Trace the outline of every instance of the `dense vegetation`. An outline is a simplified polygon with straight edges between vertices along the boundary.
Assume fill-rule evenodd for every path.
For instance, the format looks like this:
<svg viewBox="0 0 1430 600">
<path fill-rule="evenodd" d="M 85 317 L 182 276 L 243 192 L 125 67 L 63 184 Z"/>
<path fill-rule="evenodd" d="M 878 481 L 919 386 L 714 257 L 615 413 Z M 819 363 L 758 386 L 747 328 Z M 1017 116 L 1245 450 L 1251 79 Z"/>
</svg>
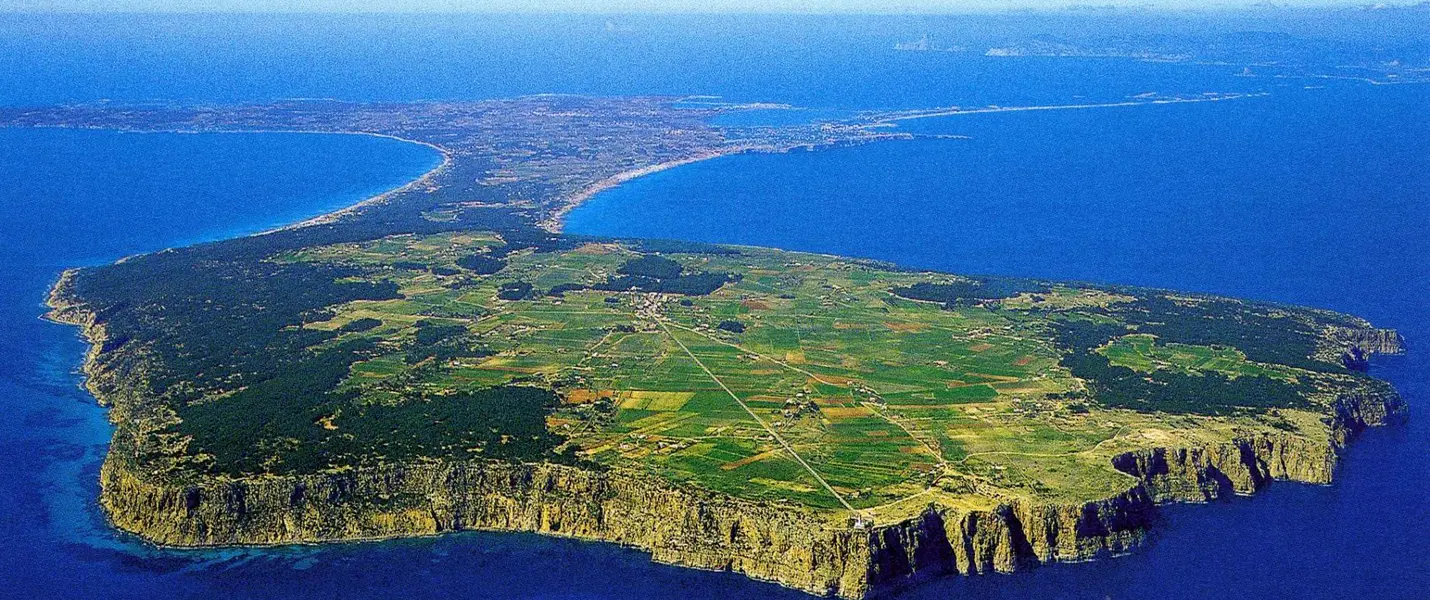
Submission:
<svg viewBox="0 0 1430 600">
<path fill-rule="evenodd" d="M 415 324 L 416 329 L 415 342 L 420 345 L 432 345 L 450 338 L 456 335 L 466 332 L 466 328 L 459 324 L 444 324 L 430 320 L 422 320 Z"/>
<path fill-rule="evenodd" d="M 360 242 L 397 234 L 428 234 L 472 228 L 480 224 L 497 230 L 508 243 L 494 250 L 494 261 L 522 248 L 543 252 L 572 246 L 575 242 L 530 227 L 524 218 L 505 208 L 471 208 L 445 221 L 429 220 L 408 206 L 400 210 L 379 203 L 365 212 L 363 217 L 141 255 L 114 264 L 78 271 L 65 292 L 82 300 L 107 331 L 104 360 L 142 361 L 144 395 L 172 407 L 184 420 L 171 430 L 192 437 L 186 451 L 189 455 L 217 457 L 206 468 L 230 474 L 264 471 L 302 471 L 355 459 L 372 440 L 354 441 L 343 436 L 315 438 L 314 420 L 352 400 L 349 393 L 337 390 L 352 365 L 372 352 L 370 340 L 326 346 L 336 335 L 365 332 L 382 325 L 379 319 L 359 319 L 331 332 L 299 326 L 330 317 L 329 307 L 357 300 L 399 299 L 397 286 L 352 267 L 272 260 L 283 253 L 321 245 Z M 440 344 L 456 331 L 443 326 L 424 329 L 418 336 L 419 355 L 441 357 L 481 355 L 484 349 Z M 421 270 L 427 263 L 394 260 L 393 269 Z M 495 454 L 521 454 L 534 446 L 523 442 Z M 220 399 L 200 401 L 210 393 L 236 389 Z"/>
<path fill-rule="evenodd" d="M 523 461 L 556 458 L 552 451 L 563 441 L 562 437 L 548 431 L 545 425 L 545 417 L 561 400 L 550 390 L 521 386 L 501 386 L 481 390 L 445 395 L 434 395 L 398 405 L 379 405 L 360 407 L 354 416 L 336 419 L 337 431 L 346 431 L 354 437 L 348 442 L 353 448 L 378 447 L 385 458 L 400 460 L 426 456 L 483 457 Z"/>
<path fill-rule="evenodd" d="M 592 289 L 607 291 L 628 291 L 653 292 L 697 296 L 709 295 L 727 283 L 738 280 L 738 276 L 725 273 L 697 273 L 662 279 L 632 275 L 609 278 L 606 282 L 592 286 Z"/>
<path fill-rule="evenodd" d="M 212 471 L 236 476 L 257 472 L 309 471 L 329 465 L 334 457 L 332 445 L 324 443 L 327 430 L 312 426 L 318 419 L 349 403 L 355 394 L 335 391 L 336 386 L 348 373 L 350 365 L 372 348 L 372 342 L 350 343 L 325 352 L 310 354 L 284 367 L 273 376 L 223 398 L 186 407 L 182 412 L 183 420 L 174 428 L 177 433 L 192 436 L 188 450 L 192 455 L 210 455 L 214 461 L 208 466 Z"/>
<path fill-rule="evenodd" d="M 747 325 L 737 320 L 722 320 L 715 328 L 736 334 L 745 332 L 746 326 Z"/>
<path fill-rule="evenodd" d="M 950 308 L 954 308 L 982 300 L 993 300 L 1005 298 L 1024 292 L 1045 292 L 1050 288 L 1045 284 L 1024 280 L 999 278 L 997 279 L 973 279 L 944 283 L 932 283 L 922 282 L 907 286 L 894 287 L 890 291 L 898 296 L 921 301 L 939 302 Z"/>
<path fill-rule="evenodd" d="M 333 333 L 294 327 L 319 316 L 325 307 L 360 299 L 375 300 L 397 298 L 397 286 L 387 282 L 345 280 L 360 273 L 350 268 L 307 264 L 282 264 L 266 261 L 215 261 L 189 262 L 182 253 L 165 252 L 83 272 L 76 280 L 76 291 L 90 301 L 98 320 L 109 328 L 108 352 L 127 348 L 152 355 L 147 381 L 152 393 L 184 402 L 216 387 L 254 385 L 292 367 L 303 358 L 306 348 L 330 338 Z"/>
<path fill-rule="evenodd" d="M 1131 431 L 1162 430 L 1174 437 L 1264 427 L 1291 428 L 1310 419 L 1269 419 L 1268 411 L 1314 409 L 1309 392 L 1345 369 L 1311 356 L 1327 318 L 1311 311 L 1209 298 L 1180 298 L 1145 290 L 1056 286 L 1016 279 L 962 279 L 835 258 L 751 249 L 687 259 L 648 252 L 643 245 L 566 238 L 532 230 L 480 230 L 351 241 L 246 258 L 195 260 L 204 254 L 163 253 L 81 273 L 73 288 L 110 328 L 105 359 L 144 375 L 130 380 L 153 387 L 160 427 L 131 447 L 145 469 L 200 474 L 296 473 L 426 458 L 581 461 L 588 465 L 635 467 L 739 496 L 834 508 L 842 505 L 808 477 L 813 470 L 859 507 L 882 507 L 933 480 L 940 469 L 989 482 L 1000 493 L 1102 498 L 1126 484 L 1107 475 L 1103 442 Z M 778 431 L 808 464 L 790 458 L 765 427 Z M 138 274 L 166 273 L 156 286 L 134 283 Z M 1227 419 L 1211 429 L 1199 429 L 1197 419 Z M 634 302 L 630 291 L 668 294 Z M 747 408 L 732 403 L 723 386 L 746 400 Z"/>
<path fill-rule="evenodd" d="M 354 401 L 355 393 L 332 391 L 347 371 L 347 354 L 336 352 L 318 355 L 284 375 L 224 399 L 191 407 L 175 431 L 192 436 L 190 452 L 210 459 L 209 470 L 235 477 L 253 473 L 310 472 L 335 466 L 361 464 L 378 460 L 408 460 L 421 457 L 471 458 L 477 456 L 515 460 L 557 459 L 553 451 L 563 439 L 545 428 L 545 417 L 560 400 L 554 393 L 539 388 L 506 386 L 448 395 L 417 397 L 396 405 L 365 405 Z"/>
<path fill-rule="evenodd" d="M 505 260 L 482 254 L 475 254 L 461 257 L 455 261 L 457 265 L 480 275 L 487 275 L 494 274 L 501 271 L 508 264 Z"/>
<path fill-rule="evenodd" d="M 1212 372 L 1195 375 L 1167 370 L 1140 373 L 1124 366 L 1112 365 L 1108 358 L 1093 350 L 1128 332 L 1125 325 L 1101 324 L 1084 321 L 1066 321 L 1056 324 L 1057 341 L 1066 353 L 1060 362 L 1076 377 L 1085 381 L 1095 401 L 1108 407 L 1187 414 L 1222 415 L 1248 409 L 1289 408 L 1310 406 L 1304 394 L 1311 391 L 1308 386 L 1262 376 L 1229 377 L 1220 373 Z"/>
<path fill-rule="evenodd" d="M 382 321 L 378 319 L 366 317 L 353 320 L 340 327 L 338 331 L 343 333 L 367 331 L 373 329 L 382 325 Z"/>
<path fill-rule="evenodd" d="M 1252 361 L 1281 364 L 1309 370 L 1341 372 L 1336 365 L 1313 359 L 1319 335 L 1318 325 L 1266 307 L 1253 308 L 1242 302 L 1217 299 L 1200 299 L 1194 302 L 1179 302 L 1160 295 L 1146 295 L 1133 304 L 1120 308 L 1118 316 L 1137 327 L 1140 332 L 1153 334 L 1166 341 L 1197 345 L 1212 345 L 1238 348 Z"/>
<path fill-rule="evenodd" d="M 655 254 L 648 254 L 628 260 L 617 268 L 617 272 L 623 275 L 645 278 L 662 279 L 677 278 L 681 273 L 684 267 L 678 262 Z"/>
<path fill-rule="evenodd" d="M 697 296 L 712 294 L 726 284 L 741 279 L 738 274 L 719 272 L 702 272 L 683 275 L 683 267 L 680 263 L 661 256 L 647 254 L 628 260 L 617 267 L 617 275 L 608 276 L 606 280 L 597 284 L 564 283 L 553 286 L 545 293 L 550 296 L 561 297 L 570 292 L 589 289 L 613 292 L 649 292 Z"/>
<path fill-rule="evenodd" d="M 513 301 L 525 299 L 532 292 L 533 288 L 532 284 L 524 281 L 514 281 L 502 285 L 498 290 L 497 297 L 503 300 Z"/>
<path fill-rule="evenodd" d="M 510 228 L 500 231 L 505 244 L 489 250 L 489 256 L 495 259 L 502 259 L 514 253 L 526 250 L 531 250 L 537 253 L 544 253 L 573 249 L 589 240 L 575 236 L 564 236 L 529 227 Z"/>
</svg>

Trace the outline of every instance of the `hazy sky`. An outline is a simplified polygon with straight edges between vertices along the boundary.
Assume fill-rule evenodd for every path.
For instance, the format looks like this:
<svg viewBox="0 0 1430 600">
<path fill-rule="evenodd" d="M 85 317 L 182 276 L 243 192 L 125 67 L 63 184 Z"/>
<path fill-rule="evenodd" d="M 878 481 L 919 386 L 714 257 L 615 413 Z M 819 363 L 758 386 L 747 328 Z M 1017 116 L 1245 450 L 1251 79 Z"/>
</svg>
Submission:
<svg viewBox="0 0 1430 600">
<path fill-rule="evenodd" d="M 0 12 L 291 12 L 614 12 L 731 12 L 906 13 L 977 12 L 1029 9 L 1060 9 L 1072 6 L 1105 6 L 1189 9 L 1237 8 L 1267 3 L 1263 0 L 845 0 L 0 0 Z M 1357 0 L 1276 0 L 1274 4 L 1284 6 L 1317 6 L 1358 4 Z"/>
</svg>

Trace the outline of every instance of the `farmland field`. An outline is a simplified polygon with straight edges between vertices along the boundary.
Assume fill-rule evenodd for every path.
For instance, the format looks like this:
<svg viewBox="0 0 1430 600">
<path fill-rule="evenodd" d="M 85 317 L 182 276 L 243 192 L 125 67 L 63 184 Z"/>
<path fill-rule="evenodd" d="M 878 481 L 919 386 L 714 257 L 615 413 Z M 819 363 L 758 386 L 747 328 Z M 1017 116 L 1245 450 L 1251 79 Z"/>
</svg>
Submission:
<svg viewBox="0 0 1430 600">
<path fill-rule="evenodd" d="M 1134 482 L 1113 468 L 1111 458 L 1134 448 L 1219 442 L 1252 432 L 1324 436 L 1321 414 L 1336 392 L 1368 381 L 1318 352 L 1326 328 L 1364 325 L 1331 313 L 1131 289 L 1101 288 L 905 271 L 876 262 L 753 248 L 702 247 L 651 253 L 636 243 L 568 238 L 514 244 L 496 233 L 464 232 L 305 248 L 272 258 L 278 264 L 330 266 L 361 274 L 351 280 L 396 285 L 394 295 L 332 304 L 300 326 L 326 336 L 307 351 L 316 357 L 346 352 L 333 401 L 310 410 L 314 425 L 291 435 L 327 448 L 316 466 L 295 467 L 275 440 L 243 440 L 273 451 L 260 464 L 275 471 L 323 468 L 403 457 L 552 459 L 642 472 L 743 498 L 892 519 L 915 513 L 930 502 L 975 508 L 1018 497 L 1073 501 L 1112 497 Z M 231 437 L 206 435 L 204 421 L 188 422 L 187 468 L 221 468 Z M 1207 344 L 1205 324 L 1227 320 L 1299 333 L 1264 349 L 1238 336 Z M 531 404 L 504 404 L 500 391 L 524 388 L 555 395 Z M 369 443 L 378 418 L 385 437 L 414 435 L 412 443 L 383 442 L 380 454 Z M 391 424 L 395 414 L 429 431 L 411 433 Z M 1223 389 L 1204 400 L 1181 389 Z M 204 405 L 223 410 L 222 390 Z M 457 426 L 489 430 L 442 433 Z"/>
</svg>

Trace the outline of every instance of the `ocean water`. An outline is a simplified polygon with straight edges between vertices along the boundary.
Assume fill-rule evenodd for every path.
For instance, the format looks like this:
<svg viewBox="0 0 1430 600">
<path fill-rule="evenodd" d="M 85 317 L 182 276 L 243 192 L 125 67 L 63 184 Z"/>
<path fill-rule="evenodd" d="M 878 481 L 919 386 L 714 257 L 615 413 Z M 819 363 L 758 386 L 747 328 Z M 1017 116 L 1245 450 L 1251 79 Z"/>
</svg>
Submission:
<svg viewBox="0 0 1430 600">
<path fill-rule="evenodd" d="M 752 244 L 891 260 L 905 265 L 951 271 L 1149 285 L 1322 306 L 1411 327 L 1430 294 L 1430 270 L 1430 219 L 1425 200 L 1430 191 L 1430 119 L 1421 113 L 1430 103 L 1430 86 L 1335 85 L 1308 90 L 1300 85 L 1274 88 L 1269 96 L 1203 103 L 960 115 L 900 122 L 904 131 L 966 136 L 970 139 L 922 139 L 774 155 L 746 154 L 723 157 L 653 174 L 600 194 L 568 215 L 568 232 Z"/>
<path fill-rule="evenodd" d="M 713 95 L 735 102 L 766 101 L 823 109 L 924 108 L 934 106 L 1061 102 L 1069 99 L 1118 100 L 1134 94 L 1198 88 L 1198 83 L 1223 78 L 1229 67 L 1210 65 L 1169 70 L 1154 63 L 1121 62 L 1117 79 L 1104 78 L 1102 61 L 1002 60 L 967 54 L 897 52 L 893 44 L 926 35 L 985 48 L 1039 32 L 1067 33 L 1084 27 L 1067 19 L 987 17 L 961 18 L 818 16 L 805 17 L 704 15 L 652 16 L 370 15 L 328 16 L 198 15 L 150 16 L 0 15 L 0 62 L 9 88 L 0 94 L 0 106 L 26 106 L 78 101 L 128 101 L 246 102 L 290 98 L 334 98 L 344 100 L 408 100 L 493 98 L 543 93 L 606 95 Z M 1153 18 L 1137 25 L 1146 30 L 1225 30 L 1225 23 Z M 1255 79 L 1220 80 L 1225 92 L 1261 86 Z M 1392 37 L 1395 27 L 1379 26 L 1373 33 Z"/>
<path fill-rule="evenodd" d="M 699 573 L 650 563 L 646 555 L 617 548 L 521 535 L 468 534 L 428 539 L 315 547 L 205 551 L 161 550 L 109 528 L 98 506 L 98 470 L 112 432 L 102 408 L 80 386 L 79 363 L 86 349 L 73 327 L 42 321 L 46 292 L 63 268 L 108 262 L 138 252 L 251 233 L 329 212 L 405 183 L 439 164 L 440 156 L 425 146 L 366 136 L 290 134 L 145 134 L 56 129 L 0 130 L 0 409 L 0 598 L 429 598 L 486 597 L 541 598 L 620 598 L 634 587 L 651 598 L 802 597 L 730 574 Z"/>
<path fill-rule="evenodd" d="M 1402 330 L 1416 349 L 1430 336 L 1430 158 L 1429 88 L 1232 77 L 1236 69 L 1102 60 L 990 59 L 977 56 L 893 53 L 891 44 L 927 33 L 992 40 L 1008 31 L 1057 32 L 1081 26 L 1067 19 L 1002 17 L 978 21 L 916 18 L 556 17 L 146 17 L 0 16 L 0 107 L 104 100 L 226 102 L 309 96 L 362 100 L 495 97 L 539 92 L 713 94 L 732 101 L 793 102 L 817 119 L 858 109 L 1104 102 L 1146 92 L 1263 91 L 1271 96 L 1232 102 L 1075 111 L 982 114 L 905 123 L 912 130 L 972 138 L 891 143 L 821 152 L 728 157 L 663 172 L 607 192 L 570 215 L 570 231 L 749 243 L 878 257 L 922 267 L 1163 286 L 1309 304 L 1353 312 Z M 438 160 L 428 148 L 366 137 L 282 134 L 176 135 L 60 130 L 0 130 L 0 597 L 39 598 L 803 598 L 807 596 L 740 577 L 651 564 L 641 552 L 525 535 L 475 533 L 395 542 L 218 551 L 158 551 L 110 529 L 96 506 L 97 470 L 111 430 L 75 372 L 85 349 L 71 328 L 39 321 L 45 291 L 63 267 L 106 262 L 136 252 L 258 231 L 343 206 L 421 174 Z M 1416 408 L 1409 424 L 1369 432 L 1352 448 L 1335 486 L 1276 485 L 1261 495 L 1207 507 L 1170 507 L 1153 545 L 1117 560 L 1042 568 L 1026 574 L 948 580 L 913 589 L 907 597 L 1029 598 L 1420 598 L 1429 596 L 1430 428 L 1418 406 L 1430 400 L 1430 360 L 1417 351 L 1375 363 Z M 1151 29 L 1185 26 L 1154 17 L 1140 24 Z"/>
<path fill-rule="evenodd" d="M 894 142 L 814 152 L 723 157 L 654 174 L 600 194 L 568 215 L 568 232 L 747 244 L 885 259 L 912 266 L 959 272 L 1136 284 L 1318 306 L 1349 312 L 1401 330 L 1411 345 L 1410 355 L 1376 361 L 1375 374 L 1393 381 L 1413 407 L 1409 424 L 1370 431 L 1352 447 L 1333 487 L 1278 484 L 1260 495 L 1204 507 L 1170 507 L 1152 546 L 1116 560 L 1038 569 L 1035 573 L 944 581 L 913 590 L 908 597 L 1039 598 L 1423 598 L 1430 594 L 1430 558 L 1421 547 L 1430 532 L 1430 430 L 1421 407 L 1430 399 L 1430 366 L 1421 348 L 1430 335 L 1430 158 L 1423 150 L 1430 139 L 1430 87 L 1351 84 L 1312 89 L 1284 85 L 1265 97 L 1208 103 L 1036 112 L 976 114 L 904 122 L 914 132 L 966 135 L 969 139 Z"/>
<path fill-rule="evenodd" d="M 423 146 L 368 136 L 276 133 L 242 134 L 129 133 L 64 129 L 0 129 L 0 432 L 0 598 L 407 598 L 620 598 L 635 591 L 649 598 L 799 598 L 803 595 L 729 574 L 695 572 L 651 563 L 648 556 L 630 550 L 526 535 L 467 534 L 418 540 L 292 548 L 191 551 L 156 549 L 109 527 L 97 505 L 98 472 L 112 429 L 76 371 L 86 349 L 73 327 L 42 321 L 44 296 L 63 268 L 104 263 L 135 253 L 252 233 L 326 213 L 408 182 L 440 163 L 440 155 Z"/>
</svg>

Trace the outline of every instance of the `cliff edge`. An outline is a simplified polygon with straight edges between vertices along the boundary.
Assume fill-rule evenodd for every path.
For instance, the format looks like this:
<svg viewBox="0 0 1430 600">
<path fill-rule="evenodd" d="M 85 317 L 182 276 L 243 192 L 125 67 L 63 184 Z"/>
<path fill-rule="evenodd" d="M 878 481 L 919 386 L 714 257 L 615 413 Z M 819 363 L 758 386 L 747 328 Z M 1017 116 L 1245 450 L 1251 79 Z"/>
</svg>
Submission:
<svg viewBox="0 0 1430 600">
<path fill-rule="evenodd" d="M 542 462 L 430 460 L 302 475 L 193 478 L 143 471 L 131 457 L 140 435 L 125 416 L 140 407 L 143 372 L 119 356 L 103 322 L 70 288 L 75 272 L 66 272 L 50 294 L 51 319 L 80 326 L 91 347 L 85 362 L 88 388 L 112 411 L 117 427 L 113 447 L 101 471 L 101 504 L 114 526 L 160 545 L 190 547 L 288 544 L 433 535 L 468 530 L 529 532 L 622 544 L 648 551 L 655 561 L 702 569 L 727 570 L 819 595 L 858 598 L 880 595 L 931 577 L 1016 571 L 1044 563 L 1082 561 L 1128 552 L 1146 540 L 1160 502 L 1206 502 L 1232 494 L 1250 494 L 1277 480 L 1329 484 L 1342 449 L 1360 430 L 1390 422 L 1404 411 L 1402 400 L 1388 385 L 1367 380 L 1362 389 L 1340 395 L 1324 417 L 1325 437 L 1317 441 L 1294 435 L 1255 435 L 1216 445 L 1150 448 L 1115 455 L 1111 465 L 1129 478 L 1127 490 L 1098 501 L 1062 504 L 1010 498 L 979 509 L 930 502 L 911 517 L 888 523 L 867 523 L 831 512 L 791 504 L 749 501 L 620 469 L 596 469 Z M 1385 330 L 1340 329 L 1327 338 L 1367 352 L 1400 351 L 1399 337 Z"/>
</svg>

